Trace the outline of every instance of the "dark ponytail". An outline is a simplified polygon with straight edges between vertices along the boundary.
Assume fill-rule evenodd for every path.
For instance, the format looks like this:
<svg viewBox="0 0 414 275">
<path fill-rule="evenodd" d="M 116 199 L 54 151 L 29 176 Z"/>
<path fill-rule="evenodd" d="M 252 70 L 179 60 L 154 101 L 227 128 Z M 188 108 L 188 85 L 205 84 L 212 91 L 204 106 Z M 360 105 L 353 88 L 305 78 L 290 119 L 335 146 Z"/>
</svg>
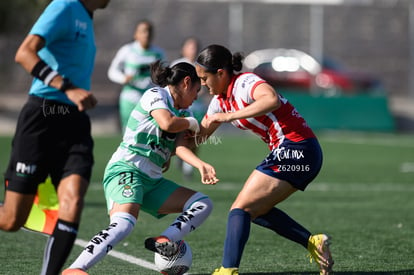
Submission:
<svg viewBox="0 0 414 275">
<path fill-rule="evenodd" d="M 201 51 L 197 58 L 196 63 L 202 67 L 207 71 L 212 73 L 216 73 L 218 69 L 224 69 L 232 73 L 235 71 L 237 72 L 242 70 L 243 66 L 242 62 L 244 57 L 242 53 L 238 52 L 232 54 L 228 49 L 223 46 L 219 45 L 213 45 L 208 46 Z"/>
<path fill-rule="evenodd" d="M 162 62 L 159 60 L 151 64 L 151 78 L 153 83 L 162 87 L 169 85 L 176 85 L 183 79 L 187 76 L 189 76 L 193 84 L 201 81 L 198 77 L 194 66 L 186 62 L 182 62 L 178 63 L 171 67 L 167 66 L 167 64 Z"/>
</svg>

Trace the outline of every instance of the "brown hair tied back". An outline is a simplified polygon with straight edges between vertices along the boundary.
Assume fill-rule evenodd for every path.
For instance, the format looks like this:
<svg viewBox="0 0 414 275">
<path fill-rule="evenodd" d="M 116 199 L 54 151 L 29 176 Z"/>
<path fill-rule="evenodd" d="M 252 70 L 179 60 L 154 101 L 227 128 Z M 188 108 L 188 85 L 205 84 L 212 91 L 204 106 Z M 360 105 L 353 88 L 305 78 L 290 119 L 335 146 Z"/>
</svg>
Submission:
<svg viewBox="0 0 414 275">
<path fill-rule="evenodd" d="M 159 60 L 151 64 L 151 78 L 153 83 L 162 87 L 169 85 L 174 85 L 172 86 L 178 85 L 178 83 L 188 75 L 193 83 L 200 82 L 200 80 L 198 77 L 194 66 L 188 63 L 184 62 L 177 63 L 177 64 L 170 68 L 165 62 Z"/>
<path fill-rule="evenodd" d="M 232 75 L 233 71 L 241 71 L 243 67 L 242 61 L 244 57 L 242 53 L 238 52 L 233 54 L 226 48 L 223 46 L 214 44 L 208 46 L 201 51 L 197 58 L 196 63 L 206 69 L 207 72 L 216 73 L 218 69 L 224 69 L 229 71 Z"/>
</svg>

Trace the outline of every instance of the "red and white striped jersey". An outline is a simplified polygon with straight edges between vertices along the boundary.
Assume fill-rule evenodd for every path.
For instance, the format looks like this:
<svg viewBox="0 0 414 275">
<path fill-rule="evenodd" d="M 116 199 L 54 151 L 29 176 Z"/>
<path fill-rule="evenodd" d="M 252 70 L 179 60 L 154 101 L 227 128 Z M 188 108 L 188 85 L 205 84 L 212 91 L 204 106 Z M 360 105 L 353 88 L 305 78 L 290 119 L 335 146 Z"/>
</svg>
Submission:
<svg viewBox="0 0 414 275">
<path fill-rule="evenodd" d="M 258 135 L 268 146 L 270 150 L 274 149 L 286 139 L 296 142 L 315 137 L 313 132 L 304 119 L 297 111 L 295 107 L 290 104 L 287 99 L 280 95 L 278 95 L 282 104 L 278 109 L 263 115 L 251 118 L 243 119 L 232 121 L 233 125 L 243 130 L 249 130 Z M 210 103 L 206 116 L 216 113 L 229 112 L 235 112 L 251 104 L 255 101 L 253 97 L 254 89 L 260 84 L 266 82 L 258 76 L 252 73 L 243 73 L 235 76 L 228 88 L 226 96 L 218 95 L 214 96 Z"/>
</svg>

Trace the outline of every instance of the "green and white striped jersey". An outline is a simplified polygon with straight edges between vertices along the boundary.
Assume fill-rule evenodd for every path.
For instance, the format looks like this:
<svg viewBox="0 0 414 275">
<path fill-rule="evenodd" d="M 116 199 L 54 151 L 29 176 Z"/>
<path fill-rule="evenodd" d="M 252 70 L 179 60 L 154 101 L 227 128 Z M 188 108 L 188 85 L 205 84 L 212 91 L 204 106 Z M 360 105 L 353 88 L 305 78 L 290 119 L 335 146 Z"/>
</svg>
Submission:
<svg viewBox="0 0 414 275">
<path fill-rule="evenodd" d="M 122 141 L 116 152 L 112 156 L 110 163 L 118 161 L 128 162 L 131 165 L 133 165 L 152 178 L 158 178 L 162 177 L 162 167 L 168 161 L 175 149 L 176 133 L 169 133 L 161 130 L 155 119 L 151 116 L 151 111 L 158 109 L 165 109 L 170 111 L 173 115 L 181 117 L 192 116 L 191 110 L 187 109 L 178 110 L 173 107 L 174 105 L 173 99 L 168 88 L 155 87 L 146 91 L 132 112 L 128 121 Z"/>
<path fill-rule="evenodd" d="M 136 40 L 121 47 L 116 54 L 109 67 L 108 74 L 109 79 L 115 83 L 124 84 L 127 76 L 132 75 L 133 77 L 123 88 L 123 90 L 135 90 L 141 93 L 145 92 L 148 88 L 156 86 L 151 82 L 150 68 L 150 64 L 158 60 L 164 60 L 165 56 L 164 51 L 160 48 L 153 45 L 149 49 L 144 49 Z"/>
</svg>

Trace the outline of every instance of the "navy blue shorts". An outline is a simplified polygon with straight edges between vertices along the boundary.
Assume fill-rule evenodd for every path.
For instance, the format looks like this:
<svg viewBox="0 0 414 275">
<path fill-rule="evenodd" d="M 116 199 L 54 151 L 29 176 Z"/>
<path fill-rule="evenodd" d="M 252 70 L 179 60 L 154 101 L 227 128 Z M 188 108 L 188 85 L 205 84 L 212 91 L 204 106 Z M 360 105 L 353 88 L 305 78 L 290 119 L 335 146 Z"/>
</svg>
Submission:
<svg viewBox="0 0 414 275">
<path fill-rule="evenodd" d="M 76 173 L 89 181 L 94 161 L 93 156 L 93 141 L 91 135 L 90 119 L 85 112 L 79 112 L 76 106 L 68 105 L 34 96 L 30 96 L 20 113 L 12 143 L 12 151 L 8 167 L 5 176 L 7 183 L 7 189 L 25 194 L 36 194 L 38 183 L 42 183 L 49 174 L 55 187 L 62 178 Z"/>
<path fill-rule="evenodd" d="M 268 156 L 256 168 L 256 169 L 272 177 L 286 181 L 296 188 L 303 191 L 307 186 L 318 174 L 322 165 L 322 151 L 318 141 L 316 138 L 312 138 L 299 142 L 295 142 L 285 139 L 277 148 L 270 152 Z"/>
</svg>

